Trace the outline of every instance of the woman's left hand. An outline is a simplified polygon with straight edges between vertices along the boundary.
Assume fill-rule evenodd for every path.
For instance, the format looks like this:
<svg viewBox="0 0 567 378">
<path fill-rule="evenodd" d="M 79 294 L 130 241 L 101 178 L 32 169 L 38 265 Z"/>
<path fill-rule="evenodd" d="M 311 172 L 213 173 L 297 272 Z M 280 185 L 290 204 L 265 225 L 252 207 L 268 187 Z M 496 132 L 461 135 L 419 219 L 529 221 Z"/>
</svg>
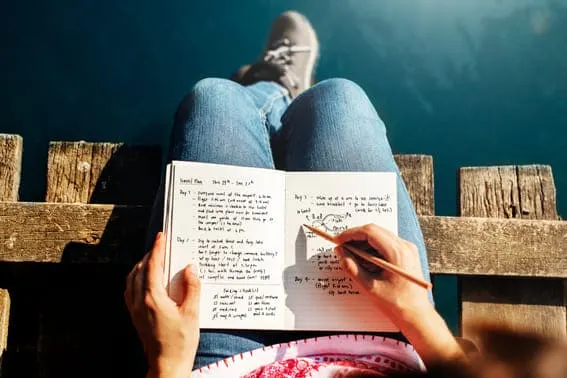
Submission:
<svg viewBox="0 0 567 378">
<path fill-rule="evenodd" d="M 183 273 L 183 284 L 184 294 L 180 303 L 174 302 L 168 295 L 163 283 L 164 259 L 165 240 L 162 233 L 158 233 L 152 250 L 135 266 L 127 277 L 126 288 L 124 295 L 133 323 L 142 342 L 149 366 L 148 377 L 190 377 L 199 340 L 199 316 L 200 282 L 197 274 L 192 271 L 191 266 L 186 267 Z"/>
</svg>

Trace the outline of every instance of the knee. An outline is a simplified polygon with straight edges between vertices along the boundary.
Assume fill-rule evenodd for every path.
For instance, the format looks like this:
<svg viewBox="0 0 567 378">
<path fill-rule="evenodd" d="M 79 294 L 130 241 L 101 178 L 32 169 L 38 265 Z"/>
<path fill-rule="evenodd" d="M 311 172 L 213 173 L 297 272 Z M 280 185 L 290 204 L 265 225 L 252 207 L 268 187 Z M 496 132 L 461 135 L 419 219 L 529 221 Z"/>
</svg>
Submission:
<svg viewBox="0 0 567 378">
<path fill-rule="evenodd" d="M 241 97 L 245 92 L 244 88 L 239 84 L 228 79 L 214 78 L 206 78 L 197 82 L 189 93 L 185 97 L 180 104 L 180 108 L 189 108 L 196 103 L 197 103 L 209 106 L 220 106 L 225 107 L 228 102 L 233 102 Z"/>
<path fill-rule="evenodd" d="M 316 111 L 319 109 L 329 111 L 329 108 L 340 110 L 338 114 L 350 114 L 355 111 L 359 116 L 377 118 L 377 114 L 364 90 L 357 84 L 350 80 L 339 78 L 325 80 L 317 84 L 300 96 L 301 100 L 306 103 L 307 107 Z"/>
<path fill-rule="evenodd" d="M 248 95 L 243 87 L 239 84 L 226 79 L 214 78 L 206 78 L 197 82 L 189 93 L 183 98 L 178 107 L 176 114 L 176 120 L 183 120 L 187 118 L 191 112 L 197 109 L 206 110 L 210 113 L 216 113 L 230 110 L 234 106 L 239 107 L 238 102 L 246 100 Z"/>
<path fill-rule="evenodd" d="M 347 129 L 355 127 L 360 128 L 362 124 L 367 124 L 371 126 L 379 125 L 383 129 L 383 124 L 379 116 L 365 92 L 359 85 L 347 79 L 336 78 L 322 81 L 311 88 L 302 94 L 292 103 L 289 117 L 293 117 L 293 113 L 306 115 L 311 118 L 324 119 L 326 125 L 330 122 Z M 373 122 L 365 122 L 368 120 Z"/>
<path fill-rule="evenodd" d="M 206 78 L 202 79 L 195 84 L 190 94 L 196 97 L 203 97 L 207 98 L 219 96 L 221 97 L 226 96 L 231 96 L 243 93 L 243 87 L 239 84 L 230 80 L 226 79 L 218 78 Z"/>
<path fill-rule="evenodd" d="M 367 96 L 363 89 L 357 84 L 350 80 L 342 78 L 333 78 L 331 79 L 327 79 L 316 84 L 312 89 L 315 92 L 320 94 L 333 95 L 357 99 L 362 99 L 368 100 Z"/>
</svg>

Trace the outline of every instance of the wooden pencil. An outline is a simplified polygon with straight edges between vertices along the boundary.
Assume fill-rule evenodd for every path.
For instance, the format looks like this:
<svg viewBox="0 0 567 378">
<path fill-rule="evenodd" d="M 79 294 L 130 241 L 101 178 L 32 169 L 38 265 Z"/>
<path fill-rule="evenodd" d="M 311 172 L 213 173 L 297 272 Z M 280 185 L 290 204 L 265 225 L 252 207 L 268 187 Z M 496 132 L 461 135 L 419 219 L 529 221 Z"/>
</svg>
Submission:
<svg viewBox="0 0 567 378">
<path fill-rule="evenodd" d="M 338 243 L 334 236 L 314 227 L 304 224 L 303 226 L 317 235 L 337 245 L 342 246 L 350 252 L 367 261 L 383 269 L 397 274 L 413 282 L 426 289 L 432 289 L 432 284 L 424 280 L 414 276 L 395 265 L 377 257 L 361 249 L 347 243 L 343 244 Z"/>
</svg>

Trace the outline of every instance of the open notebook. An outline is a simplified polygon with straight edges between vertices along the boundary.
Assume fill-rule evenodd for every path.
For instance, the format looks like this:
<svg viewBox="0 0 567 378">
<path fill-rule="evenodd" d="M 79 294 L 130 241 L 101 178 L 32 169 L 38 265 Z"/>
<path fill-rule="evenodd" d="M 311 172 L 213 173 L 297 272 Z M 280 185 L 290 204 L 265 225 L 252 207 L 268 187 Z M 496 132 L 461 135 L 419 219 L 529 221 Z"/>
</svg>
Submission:
<svg viewBox="0 0 567 378">
<path fill-rule="evenodd" d="M 188 264 L 198 264 L 202 287 L 200 324 L 202 328 L 361 331 L 397 331 L 396 327 L 370 303 L 367 297 L 358 291 L 354 283 L 343 273 L 333 252 L 333 245 L 304 229 L 301 224 L 308 224 L 334 234 L 352 226 L 375 223 L 397 234 L 396 174 L 392 173 L 318 172 L 292 172 L 201 163 L 175 161 L 167 166 L 166 177 L 164 227 L 166 238 L 165 282 L 172 297 L 179 296 L 179 273 Z"/>
</svg>

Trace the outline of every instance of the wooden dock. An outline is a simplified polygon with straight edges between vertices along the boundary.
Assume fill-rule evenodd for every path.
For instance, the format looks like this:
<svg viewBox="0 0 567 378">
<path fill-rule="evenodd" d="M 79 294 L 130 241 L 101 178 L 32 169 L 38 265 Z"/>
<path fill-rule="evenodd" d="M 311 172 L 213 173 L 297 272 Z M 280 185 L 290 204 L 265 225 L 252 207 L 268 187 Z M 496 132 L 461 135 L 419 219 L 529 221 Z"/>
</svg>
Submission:
<svg viewBox="0 0 567 378">
<path fill-rule="evenodd" d="M 157 147 L 85 142 L 51 142 L 47 159 L 47 191 L 44 203 L 18 202 L 23 143 L 19 136 L 0 134 L 0 289 L 0 376 L 9 377 L 142 376 L 145 368 L 142 352 L 123 303 L 124 279 L 133 262 L 144 253 L 143 246 L 152 201 L 160 181 L 161 150 Z M 430 269 L 433 275 L 449 274 L 458 276 L 461 320 L 482 317 L 504 320 L 553 335 L 566 336 L 567 222 L 558 220 L 555 189 L 551 167 L 538 165 L 461 168 L 459 172 L 459 217 L 434 216 L 433 160 L 429 155 L 397 155 L 396 159 L 416 208 L 428 249 Z"/>
</svg>

